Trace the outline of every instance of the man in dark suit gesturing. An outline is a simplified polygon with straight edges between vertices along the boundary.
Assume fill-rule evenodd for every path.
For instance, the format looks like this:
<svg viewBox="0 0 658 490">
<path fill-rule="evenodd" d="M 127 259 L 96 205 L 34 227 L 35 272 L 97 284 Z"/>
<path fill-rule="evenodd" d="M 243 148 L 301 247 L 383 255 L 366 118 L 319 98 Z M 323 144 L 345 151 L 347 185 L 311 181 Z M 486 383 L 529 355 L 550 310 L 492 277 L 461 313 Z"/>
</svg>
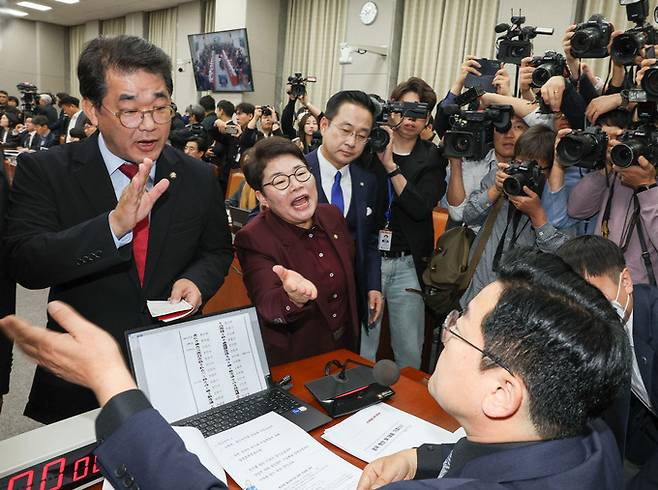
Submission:
<svg viewBox="0 0 658 490">
<path fill-rule="evenodd" d="M 383 306 L 381 290 L 381 259 L 377 246 L 378 233 L 377 212 L 381 204 L 378 193 L 376 176 L 359 165 L 358 161 L 363 154 L 373 122 L 375 107 L 368 95 L 360 91 L 342 91 L 335 94 L 327 101 L 326 110 L 320 124 L 323 140 L 321 147 L 305 156 L 316 181 L 319 202 L 336 205 L 346 219 L 356 247 L 355 269 L 358 292 L 359 317 L 363 325 L 371 325 L 381 317 Z"/>
<path fill-rule="evenodd" d="M 220 288 L 232 258 L 231 239 L 224 205 L 210 166 L 165 145 L 174 111 L 171 106 L 172 83 L 170 58 L 160 49 L 138 37 L 121 36 L 91 41 L 81 55 L 78 68 L 84 113 L 98 129 L 98 134 L 78 143 L 63 145 L 47 152 L 21 155 L 11 195 L 7 237 L 13 277 L 26 288 L 50 288 L 50 299 L 62 299 L 101 325 L 122 345 L 125 330 L 153 323 L 146 306 L 146 300 L 187 300 L 196 310 Z M 50 423 L 97 407 L 93 394 L 40 369 L 36 373 L 25 414 L 38 421 Z M 47 328 L 61 330 L 51 318 Z"/>
</svg>

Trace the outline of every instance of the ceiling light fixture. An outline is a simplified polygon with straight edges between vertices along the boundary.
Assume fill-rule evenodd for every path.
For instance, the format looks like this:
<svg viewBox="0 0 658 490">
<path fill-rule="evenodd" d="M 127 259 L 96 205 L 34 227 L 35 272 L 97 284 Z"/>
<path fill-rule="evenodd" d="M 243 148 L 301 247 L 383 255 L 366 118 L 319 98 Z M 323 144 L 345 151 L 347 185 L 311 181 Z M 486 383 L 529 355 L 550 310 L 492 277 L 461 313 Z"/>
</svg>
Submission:
<svg viewBox="0 0 658 490">
<path fill-rule="evenodd" d="M 69 4 L 74 4 L 79 3 L 79 0 L 54 0 L 60 3 Z"/>
<path fill-rule="evenodd" d="M 29 15 L 27 12 L 9 8 L 0 8 L 0 16 L 7 15 L 13 16 L 16 17 L 23 17 Z"/>
<path fill-rule="evenodd" d="M 35 10 L 42 11 L 48 11 L 52 9 L 52 7 L 28 1 L 20 1 L 22 2 L 17 2 L 16 5 L 19 6 Z"/>
</svg>

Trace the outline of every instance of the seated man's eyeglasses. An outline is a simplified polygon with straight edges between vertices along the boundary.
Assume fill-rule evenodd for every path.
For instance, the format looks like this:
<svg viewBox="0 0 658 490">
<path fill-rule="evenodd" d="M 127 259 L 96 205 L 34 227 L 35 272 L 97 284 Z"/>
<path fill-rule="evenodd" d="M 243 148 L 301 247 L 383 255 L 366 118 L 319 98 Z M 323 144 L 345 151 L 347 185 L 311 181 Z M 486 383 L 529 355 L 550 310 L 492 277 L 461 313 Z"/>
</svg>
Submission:
<svg viewBox="0 0 658 490">
<path fill-rule="evenodd" d="M 171 121 L 175 114 L 174 109 L 169 105 L 146 110 L 121 110 L 114 112 L 110 111 L 107 107 L 103 106 L 102 107 L 119 119 L 120 123 L 125 127 L 129 129 L 134 129 L 140 126 L 146 114 L 150 114 L 156 124 L 167 124 Z"/>
<path fill-rule="evenodd" d="M 442 326 L 441 333 L 441 341 L 444 347 L 453 335 L 480 352 L 484 356 L 513 375 L 511 369 L 507 367 L 503 361 L 502 361 L 494 354 L 478 347 L 457 333 L 455 329 L 457 322 L 461 315 L 460 310 L 452 310 L 447 316 Z"/>
<path fill-rule="evenodd" d="M 295 176 L 294 177 L 300 183 L 308 181 L 312 175 L 307 166 L 301 166 L 297 167 L 293 173 L 288 175 L 284 174 L 278 174 L 274 175 L 271 181 L 262 186 L 272 185 L 275 189 L 280 190 L 286 190 L 289 186 L 291 182 L 291 177 Z"/>
</svg>

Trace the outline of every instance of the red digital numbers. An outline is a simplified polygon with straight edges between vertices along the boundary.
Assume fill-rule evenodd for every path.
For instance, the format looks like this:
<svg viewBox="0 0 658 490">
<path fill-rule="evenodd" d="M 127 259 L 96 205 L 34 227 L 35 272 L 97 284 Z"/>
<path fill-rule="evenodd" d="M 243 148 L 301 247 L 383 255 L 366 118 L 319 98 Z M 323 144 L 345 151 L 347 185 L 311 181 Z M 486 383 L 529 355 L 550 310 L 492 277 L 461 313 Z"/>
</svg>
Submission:
<svg viewBox="0 0 658 490">
<path fill-rule="evenodd" d="M 28 470 L 11 478 L 8 484 L 8 490 L 31 490 L 34 477 L 34 470 Z M 22 482 L 22 486 L 17 485 L 25 478 L 27 480 Z"/>
<path fill-rule="evenodd" d="M 72 462 L 67 464 L 66 456 L 48 462 L 44 465 L 38 465 L 24 471 L 11 477 L 7 483 L 7 490 L 32 490 L 35 483 L 35 474 L 40 476 L 38 490 L 59 490 L 64 485 L 75 482 L 84 483 L 89 482 L 99 474 L 100 470 L 97 465 L 96 456 L 88 453 Z M 0 487 L 4 488 L 1 481 Z M 36 485 L 33 490 L 37 490 Z"/>
</svg>

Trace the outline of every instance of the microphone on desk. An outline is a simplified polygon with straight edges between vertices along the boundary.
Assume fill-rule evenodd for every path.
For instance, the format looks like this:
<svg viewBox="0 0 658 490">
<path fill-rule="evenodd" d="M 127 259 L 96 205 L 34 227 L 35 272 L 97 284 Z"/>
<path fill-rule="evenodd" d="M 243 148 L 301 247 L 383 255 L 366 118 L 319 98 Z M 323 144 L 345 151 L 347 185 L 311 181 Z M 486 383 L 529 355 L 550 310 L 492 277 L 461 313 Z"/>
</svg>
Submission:
<svg viewBox="0 0 658 490">
<path fill-rule="evenodd" d="M 325 376 L 305 384 L 305 385 L 331 417 L 338 417 L 356 411 L 389 398 L 395 393 L 389 386 L 397 382 L 400 376 L 399 367 L 393 362 L 389 360 L 378 361 L 373 367 L 349 359 L 344 363 L 330 361 L 325 367 Z M 329 374 L 332 366 L 337 366 L 341 370 L 334 374 Z M 359 364 L 356 368 L 347 369 L 348 363 Z"/>
</svg>

